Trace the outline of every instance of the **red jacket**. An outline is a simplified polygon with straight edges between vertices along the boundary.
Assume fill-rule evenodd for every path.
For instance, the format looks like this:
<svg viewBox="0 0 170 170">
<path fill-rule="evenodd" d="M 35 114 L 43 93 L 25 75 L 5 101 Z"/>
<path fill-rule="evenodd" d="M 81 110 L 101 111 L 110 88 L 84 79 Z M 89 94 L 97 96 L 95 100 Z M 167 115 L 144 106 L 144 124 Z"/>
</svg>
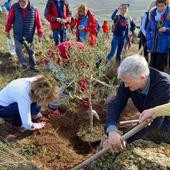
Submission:
<svg viewBox="0 0 170 170">
<path fill-rule="evenodd" d="M 96 40 L 97 26 L 97 22 L 93 14 L 92 14 L 89 10 L 87 14 L 88 18 L 88 27 L 84 28 L 84 31 L 89 32 L 89 42 L 90 46 L 94 46 L 96 44 Z M 80 24 L 80 19 L 74 19 L 71 26 L 73 30 L 75 27 L 77 28 L 76 35 L 78 41 L 78 32 L 79 32 L 78 28 Z"/>
<path fill-rule="evenodd" d="M 5 32 L 10 32 L 11 29 L 14 21 L 15 19 L 15 13 L 14 6 L 12 6 L 9 12 L 5 28 Z M 39 36 L 41 37 L 43 34 L 43 29 L 39 13 L 37 9 L 36 8 L 35 20 L 38 33 L 38 37 Z M 28 12 L 28 8 L 24 9 L 20 9 L 22 10 L 22 13 L 23 17 L 26 16 L 27 12 Z"/>
<path fill-rule="evenodd" d="M 46 19 L 50 22 L 51 30 L 58 29 L 62 28 L 61 27 L 61 23 L 55 21 L 56 18 L 59 17 L 57 9 L 53 1 L 51 0 L 52 1 L 48 1 L 46 6 L 45 13 L 44 15 Z M 71 23 L 71 17 L 69 13 L 69 9 L 67 5 L 65 3 L 63 11 L 64 19 L 66 19 L 67 23 L 66 24 L 66 28 L 68 28 L 70 23 Z"/>
<path fill-rule="evenodd" d="M 103 32 L 105 33 L 109 33 L 110 31 L 108 22 L 104 22 L 102 26 Z"/>
</svg>

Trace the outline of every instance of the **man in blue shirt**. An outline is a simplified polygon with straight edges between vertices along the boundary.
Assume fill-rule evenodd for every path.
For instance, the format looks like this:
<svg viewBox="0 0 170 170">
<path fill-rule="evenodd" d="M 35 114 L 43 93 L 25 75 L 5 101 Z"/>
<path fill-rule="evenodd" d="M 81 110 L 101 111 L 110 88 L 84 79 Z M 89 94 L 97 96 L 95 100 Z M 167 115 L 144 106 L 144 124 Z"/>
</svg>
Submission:
<svg viewBox="0 0 170 170">
<path fill-rule="evenodd" d="M 146 59 L 143 57 L 138 55 L 134 55 L 126 58 L 120 65 L 118 69 L 118 77 L 122 82 L 119 87 L 116 97 L 110 103 L 108 107 L 107 118 L 107 132 L 109 136 L 108 143 L 115 151 L 119 151 L 123 149 L 123 141 L 121 140 L 121 136 L 118 132 L 117 126 L 121 113 L 125 107 L 129 98 L 131 98 L 138 111 L 142 112 L 147 109 L 152 108 L 156 106 L 170 102 L 170 75 L 151 68 L 149 69 Z M 154 120 L 151 125 L 145 128 L 127 140 L 128 144 L 132 142 L 143 137 L 147 133 L 159 129 L 169 134 L 170 136 L 170 117 L 159 117 Z"/>
</svg>

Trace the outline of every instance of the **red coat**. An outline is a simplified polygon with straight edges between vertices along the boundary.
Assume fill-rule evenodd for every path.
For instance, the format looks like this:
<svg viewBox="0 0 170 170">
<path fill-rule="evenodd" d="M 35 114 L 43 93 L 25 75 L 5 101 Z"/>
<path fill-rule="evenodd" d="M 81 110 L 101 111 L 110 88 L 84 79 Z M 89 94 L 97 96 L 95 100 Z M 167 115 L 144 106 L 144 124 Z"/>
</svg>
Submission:
<svg viewBox="0 0 170 170">
<path fill-rule="evenodd" d="M 103 32 L 105 33 L 109 33 L 110 32 L 109 27 L 109 26 L 108 22 L 104 22 L 102 26 Z"/>
<path fill-rule="evenodd" d="M 60 23 L 55 21 L 55 18 L 59 17 L 57 9 L 54 3 L 52 2 L 54 1 L 48 1 L 46 6 L 45 13 L 45 18 L 50 22 L 51 30 L 58 29 L 62 28 L 61 27 L 61 24 Z M 67 22 L 66 24 L 66 28 L 68 28 L 70 23 L 71 23 L 71 17 L 69 13 L 69 9 L 68 6 L 64 5 L 63 13 L 64 17 L 64 20 L 65 18 Z"/>
<path fill-rule="evenodd" d="M 88 27 L 84 28 L 84 31 L 89 32 L 89 44 L 90 46 L 94 46 L 96 44 L 96 40 L 97 26 L 97 22 L 93 14 L 92 14 L 89 10 L 87 14 L 88 18 Z M 80 19 L 74 19 L 71 25 L 72 29 L 74 29 L 76 27 L 77 28 L 76 35 L 78 41 L 78 30 L 79 32 L 78 28 L 80 24 Z"/>
</svg>

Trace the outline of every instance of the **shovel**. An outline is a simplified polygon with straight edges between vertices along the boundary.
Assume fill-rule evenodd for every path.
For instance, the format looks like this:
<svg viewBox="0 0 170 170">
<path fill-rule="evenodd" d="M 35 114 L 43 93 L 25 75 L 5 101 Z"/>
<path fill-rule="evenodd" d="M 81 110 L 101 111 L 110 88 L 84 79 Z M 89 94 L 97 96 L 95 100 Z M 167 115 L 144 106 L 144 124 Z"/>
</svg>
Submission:
<svg viewBox="0 0 170 170">
<path fill-rule="evenodd" d="M 93 161 L 97 159 L 101 156 L 109 151 L 110 149 L 111 148 L 107 147 L 103 149 L 92 156 L 80 164 L 70 170 L 80 170 L 85 167 Z M 126 140 L 141 130 L 148 125 L 144 124 L 138 124 L 138 125 L 126 133 L 122 136 L 122 140 L 124 141 Z"/>
</svg>

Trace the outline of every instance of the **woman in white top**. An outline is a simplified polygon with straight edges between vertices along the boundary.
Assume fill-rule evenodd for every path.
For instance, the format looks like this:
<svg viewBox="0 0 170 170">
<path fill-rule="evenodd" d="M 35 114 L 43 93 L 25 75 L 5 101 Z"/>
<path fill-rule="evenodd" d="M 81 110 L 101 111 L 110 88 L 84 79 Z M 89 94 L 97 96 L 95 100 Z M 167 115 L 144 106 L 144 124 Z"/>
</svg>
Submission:
<svg viewBox="0 0 170 170">
<path fill-rule="evenodd" d="M 0 117 L 3 118 L 12 118 L 12 122 L 13 126 L 18 127 L 22 127 L 22 129 L 26 130 L 35 130 L 43 128 L 46 124 L 43 122 L 37 123 L 33 123 L 32 120 L 33 115 L 35 117 L 39 114 L 41 109 L 41 105 L 47 104 L 49 102 L 57 99 L 58 95 L 56 91 L 56 87 L 55 82 L 51 77 L 47 76 L 38 76 L 36 77 L 26 78 L 22 78 L 14 80 L 11 82 L 5 87 L 0 91 Z"/>
</svg>

